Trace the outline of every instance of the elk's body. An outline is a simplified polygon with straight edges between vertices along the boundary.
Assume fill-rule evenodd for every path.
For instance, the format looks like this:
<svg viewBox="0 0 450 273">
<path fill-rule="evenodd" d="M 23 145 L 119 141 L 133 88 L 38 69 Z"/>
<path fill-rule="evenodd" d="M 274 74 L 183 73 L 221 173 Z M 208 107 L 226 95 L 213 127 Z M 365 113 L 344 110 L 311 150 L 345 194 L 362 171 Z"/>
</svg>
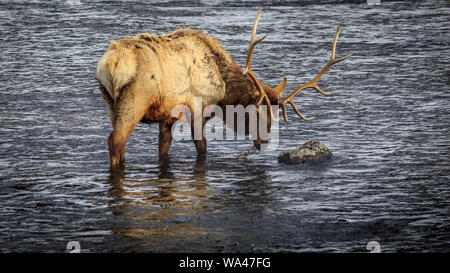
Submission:
<svg viewBox="0 0 450 273">
<path fill-rule="evenodd" d="M 254 28 L 245 71 L 241 69 L 223 48 L 216 39 L 201 32 L 188 29 L 181 29 L 166 35 L 140 34 L 117 41 L 113 41 L 104 55 L 98 63 L 96 72 L 103 98 L 106 103 L 113 130 L 108 139 L 111 167 L 115 167 L 123 163 L 125 152 L 125 143 L 139 122 L 158 122 L 160 130 L 159 137 L 159 154 L 164 156 L 168 151 L 172 140 L 171 126 L 178 119 L 171 116 L 174 106 L 185 105 L 194 111 L 194 97 L 202 97 L 202 108 L 214 104 L 221 106 L 224 111 L 226 105 L 268 104 L 271 116 L 270 104 L 280 104 L 280 98 L 286 83 L 286 78 L 275 88 L 268 87 L 257 80 L 250 68 L 251 54 L 256 44 L 262 40 L 253 41 L 261 9 L 260 9 Z M 206 153 L 206 141 L 203 136 L 201 140 L 194 140 L 198 154 Z M 261 140 L 254 141 L 255 147 L 259 148 Z M 267 121 L 268 131 L 270 131 L 270 117 Z M 202 126 L 208 121 L 202 117 Z M 288 102 L 298 111 L 290 100 L 291 95 Z"/>
<path fill-rule="evenodd" d="M 194 97 L 202 97 L 202 107 L 213 104 L 222 106 L 240 104 L 245 105 L 254 104 L 258 98 L 255 94 L 256 88 L 248 75 L 243 75 L 243 71 L 222 47 L 217 40 L 201 32 L 188 29 L 182 29 L 167 35 L 140 34 L 117 41 L 112 42 L 109 48 L 97 65 L 97 75 L 102 93 L 108 109 L 113 129 L 109 142 L 112 164 L 123 160 L 124 144 L 133 131 L 138 122 L 160 122 L 160 154 L 166 153 L 170 145 L 170 126 L 177 119 L 171 116 L 172 109 L 178 105 L 186 105 L 193 111 Z M 205 141 L 196 141 L 198 153 L 205 153 Z M 269 93 L 272 88 L 266 87 Z M 116 160 L 115 154 L 119 155 Z"/>
</svg>

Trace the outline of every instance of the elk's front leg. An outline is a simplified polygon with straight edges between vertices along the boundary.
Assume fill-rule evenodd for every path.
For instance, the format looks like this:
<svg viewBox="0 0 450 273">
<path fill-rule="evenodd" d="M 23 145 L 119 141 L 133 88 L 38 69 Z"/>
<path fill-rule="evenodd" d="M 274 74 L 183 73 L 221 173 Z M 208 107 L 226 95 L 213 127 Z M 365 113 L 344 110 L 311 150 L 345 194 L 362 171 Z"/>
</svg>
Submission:
<svg viewBox="0 0 450 273">
<path fill-rule="evenodd" d="M 206 140 L 203 134 L 203 129 L 206 123 L 207 119 L 204 117 L 198 117 L 196 121 L 194 121 L 194 116 L 191 121 L 191 133 L 196 147 L 197 153 L 197 155 L 202 155 L 206 153 Z"/>
<path fill-rule="evenodd" d="M 172 140 L 172 136 L 171 131 L 172 123 L 159 122 L 159 127 L 159 157 L 167 155 L 168 151 L 169 151 Z"/>
</svg>

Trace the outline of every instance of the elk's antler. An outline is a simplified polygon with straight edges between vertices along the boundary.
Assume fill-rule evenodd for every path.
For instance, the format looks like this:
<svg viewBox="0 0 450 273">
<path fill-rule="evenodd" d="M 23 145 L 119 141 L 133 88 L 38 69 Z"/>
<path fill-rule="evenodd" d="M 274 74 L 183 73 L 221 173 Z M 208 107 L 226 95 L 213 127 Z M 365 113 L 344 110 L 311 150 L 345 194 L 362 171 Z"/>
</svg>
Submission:
<svg viewBox="0 0 450 273">
<path fill-rule="evenodd" d="M 256 40 L 255 39 L 258 22 L 262 11 L 262 6 L 261 4 L 256 18 L 253 27 L 252 35 L 247 55 L 246 62 L 246 67 L 243 73 L 244 75 L 248 74 L 251 78 L 258 90 L 260 94 L 260 96 L 256 104 L 259 111 L 259 105 L 261 105 L 264 99 L 266 102 L 271 115 L 272 119 L 277 120 L 274 116 L 272 111 L 270 99 L 268 97 L 261 84 L 254 74 L 251 68 L 251 61 L 253 52 L 256 45 L 267 37 L 267 34 L 260 38 Z"/>
<path fill-rule="evenodd" d="M 309 120 L 313 118 L 307 118 L 301 114 L 301 113 L 293 102 L 292 99 L 300 92 L 305 89 L 309 88 L 313 88 L 324 95 L 329 96 L 333 94 L 325 92 L 318 87 L 317 83 L 320 78 L 335 64 L 346 59 L 353 54 L 350 54 L 346 56 L 341 58 L 335 59 L 336 46 L 340 31 L 342 26 L 338 25 L 333 44 L 332 49 L 332 53 L 330 61 L 326 64 L 318 74 L 310 81 L 302 85 L 298 88 L 289 96 L 279 103 L 282 107 L 283 113 L 284 118 L 286 122 L 289 122 L 286 111 L 286 103 L 290 104 L 298 115 L 305 120 Z"/>
</svg>

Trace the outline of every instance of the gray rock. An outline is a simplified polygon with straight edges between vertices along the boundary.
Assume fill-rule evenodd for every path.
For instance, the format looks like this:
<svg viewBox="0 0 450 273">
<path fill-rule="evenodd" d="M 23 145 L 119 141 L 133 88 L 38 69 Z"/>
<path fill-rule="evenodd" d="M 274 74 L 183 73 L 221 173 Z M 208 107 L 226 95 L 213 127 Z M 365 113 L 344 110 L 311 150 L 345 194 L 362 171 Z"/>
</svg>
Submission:
<svg viewBox="0 0 450 273">
<path fill-rule="evenodd" d="M 331 152 L 324 144 L 317 140 L 311 140 L 294 149 L 288 150 L 280 153 L 278 157 L 278 162 L 282 163 L 291 164 L 300 164 L 310 162 L 315 162 L 331 158 L 332 154 Z"/>
</svg>

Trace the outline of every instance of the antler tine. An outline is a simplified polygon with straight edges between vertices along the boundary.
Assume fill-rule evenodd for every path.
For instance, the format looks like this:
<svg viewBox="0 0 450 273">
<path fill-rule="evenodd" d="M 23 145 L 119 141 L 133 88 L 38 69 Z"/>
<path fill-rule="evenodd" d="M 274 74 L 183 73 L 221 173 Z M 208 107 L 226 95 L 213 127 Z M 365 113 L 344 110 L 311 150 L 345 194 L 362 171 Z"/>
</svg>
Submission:
<svg viewBox="0 0 450 273">
<path fill-rule="evenodd" d="M 262 5 L 260 5 L 257 16 L 253 25 L 253 27 L 251 39 L 249 46 L 249 47 L 246 60 L 246 67 L 243 74 L 247 74 L 250 69 L 251 71 L 251 61 L 253 52 L 256 45 L 258 43 L 265 39 L 267 36 L 267 34 L 260 38 L 255 41 L 256 31 L 257 31 L 257 27 L 262 11 Z"/>
<path fill-rule="evenodd" d="M 261 15 L 262 9 L 262 5 L 260 5 L 257 16 L 253 25 L 252 35 L 247 55 L 246 62 L 246 67 L 243 73 L 244 75 L 248 74 L 251 78 L 260 93 L 260 97 L 256 104 L 259 112 L 259 106 L 264 99 L 266 102 L 270 112 L 272 120 L 278 120 L 273 114 L 270 100 L 264 90 L 260 82 L 258 81 L 251 68 L 251 61 L 253 52 L 256 45 L 257 44 L 262 41 L 267 37 L 267 34 L 260 38 L 255 40 L 256 33 L 259 20 Z"/>
<path fill-rule="evenodd" d="M 319 88 L 317 83 L 322 76 L 335 64 L 349 58 L 352 54 L 347 55 L 347 56 L 335 59 L 336 48 L 337 42 L 340 32 L 342 25 L 338 25 L 334 39 L 332 48 L 332 52 L 331 57 L 329 61 L 320 71 L 313 79 L 297 88 L 293 93 L 283 100 L 280 104 L 283 110 L 283 116 L 286 122 L 291 122 L 287 118 L 286 107 L 286 103 L 289 103 L 293 107 L 295 111 L 302 119 L 306 120 L 310 120 L 313 118 L 307 118 L 303 115 L 300 112 L 293 102 L 292 99 L 300 92 L 305 89 L 309 88 L 313 88 L 324 95 L 329 96 L 333 94 L 326 92 Z"/>
<path fill-rule="evenodd" d="M 348 54 L 347 56 L 343 57 L 340 58 L 336 60 L 335 58 L 335 54 L 336 50 L 337 42 L 340 32 L 342 25 L 339 24 L 337 27 L 337 29 L 333 43 L 332 51 L 332 55 L 330 59 L 330 61 L 333 61 L 333 64 L 337 63 L 350 57 L 353 54 Z"/>
</svg>

